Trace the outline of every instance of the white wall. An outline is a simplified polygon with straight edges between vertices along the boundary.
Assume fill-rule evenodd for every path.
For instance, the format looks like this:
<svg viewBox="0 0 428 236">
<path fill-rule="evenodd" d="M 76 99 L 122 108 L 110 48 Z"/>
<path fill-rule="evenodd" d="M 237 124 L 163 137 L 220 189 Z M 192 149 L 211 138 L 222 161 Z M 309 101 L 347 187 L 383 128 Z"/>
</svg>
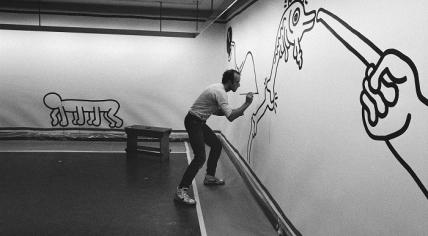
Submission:
<svg viewBox="0 0 428 236">
<path fill-rule="evenodd" d="M 428 201 L 414 180 L 396 158 L 385 142 L 372 139 L 364 127 L 361 111 L 360 97 L 366 66 L 319 22 L 302 39 L 303 62 L 301 70 L 294 60 L 291 45 L 287 63 L 283 57 L 278 65 L 275 89 L 278 95 L 276 112 L 267 112 L 260 120 L 248 162 L 299 232 L 305 235 L 424 235 L 428 230 Z M 121 104 L 117 115 L 124 121 L 123 126 L 137 123 L 183 129 L 183 118 L 192 102 L 207 84 L 219 82 L 223 69 L 239 67 L 249 51 L 253 53 L 259 93 L 245 116 L 231 123 L 221 118 L 212 118 L 209 122 L 214 128 L 222 130 L 245 158 L 247 154 L 251 115 L 262 102 L 265 78 L 270 76 L 277 32 L 284 9 L 284 1 L 258 1 L 231 21 L 236 51 L 227 63 L 225 27 L 217 24 L 195 39 L 14 31 L 0 31 L 0 127 L 51 127 L 50 109 L 43 104 L 43 96 L 49 92 L 56 92 L 64 99 L 83 99 L 90 100 L 115 99 Z M 428 34 L 426 28 L 428 4 L 421 0 L 406 4 L 401 1 L 313 1 L 305 6 L 307 11 L 325 8 L 338 16 L 374 43 L 382 52 L 391 47 L 407 55 L 415 65 L 419 74 L 421 94 L 428 94 L 426 46 Z M 409 128 L 397 138 L 387 139 L 424 184 L 428 186 L 428 139 L 427 106 L 417 97 L 414 81 L 410 73 L 410 80 L 400 87 L 399 102 L 385 118 L 391 118 L 390 127 L 399 126 L 401 115 L 409 113 L 413 116 Z M 248 59 L 243 67 L 242 86 L 240 92 L 253 91 L 255 86 L 252 64 Z M 235 106 L 241 105 L 245 97 L 230 93 L 231 103 Z M 109 127 L 104 118 L 100 127 Z M 397 120 L 392 116 L 399 110 Z M 77 127 L 71 124 L 66 127 Z"/>
<path fill-rule="evenodd" d="M 428 104 L 418 97 L 413 73 L 404 61 L 392 60 L 390 71 L 399 77 L 406 75 L 408 80 L 399 86 L 399 98 L 397 104 L 389 109 L 388 115 L 367 131 L 364 126 L 360 96 L 367 66 L 346 47 L 319 21 L 313 29 L 305 33 L 300 43 L 303 54 L 303 62 L 301 70 L 293 58 L 293 46 L 288 50 L 290 54 L 287 62 L 282 58 L 278 66 L 275 89 L 278 94 L 276 113 L 268 111 L 260 120 L 248 162 L 258 176 L 279 204 L 284 212 L 300 233 L 304 235 L 425 235 L 428 230 L 428 198 L 396 157 L 400 157 L 409 165 L 425 186 L 428 186 Z M 336 15 L 371 41 L 383 52 L 391 47 L 408 56 L 416 67 L 419 75 L 421 93 L 428 97 L 428 60 L 426 56 L 427 29 L 425 25 L 428 20 L 428 3 L 421 0 L 406 4 L 402 1 L 330 1 L 312 0 L 305 7 L 307 12 L 324 8 Z M 216 120 L 211 123 L 221 129 L 246 159 L 251 125 L 251 115 L 262 102 L 264 91 L 264 79 L 271 74 L 277 32 L 284 9 L 284 1 L 273 1 L 258 1 L 229 23 L 232 28 L 236 51 L 228 65 L 229 69 L 239 67 L 248 51 L 253 53 L 259 92 L 245 116 L 233 123 Z M 407 114 L 412 116 L 409 128 L 397 138 L 383 137 L 381 141 L 373 139 L 369 134 L 388 134 L 401 128 Z M 254 90 L 253 76 L 250 72 L 252 65 L 247 61 L 244 66 L 245 73 L 241 80 L 241 92 Z M 242 104 L 243 96 L 230 96 L 234 105 Z M 380 57 L 372 53 L 366 57 L 376 65 Z M 388 141 L 397 152 L 397 156 L 387 146 Z M 348 38 L 353 45 L 358 42 Z"/>
<path fill-rule="evenodd" d="M 169 127 L 184 130 L 183 119 L 188 109 L 195 98 L 202 89 L 209 84 L 220 80 L 224 67 L 223 45 L 224 25 L 215 25 L 196 38 L 177 38 L 138 36 L 110 35 L 45 32 L 0 31 L 0 98 L 1 104 L 0 127 L 38 127 L 47 128 L 52 127 L 50 115 L 51 109 L 44 105 L 43 98 L 48 92 L 54 92 L 60 95 L 62 99 L 80 99 L 74 103 L 89 109 L 91 104 L 84 105 L 83 100 L 93 100 L 115 99 L 120 105 L 117 116 L 123 120 L 122 128 L 127 125 L 140 124 Z M 88 125 L 75 125 L 71 124 L 72 112 L 67 112 L 69 123 L 66 127 L 97 127 L 108 128 L 109 123 L 102 117 L 100 126 Z M 101 105 L 101 109 L 112 108 L 108 106 Z M 85 112 L 85 120 L 90 119 Z"/>
</svg>

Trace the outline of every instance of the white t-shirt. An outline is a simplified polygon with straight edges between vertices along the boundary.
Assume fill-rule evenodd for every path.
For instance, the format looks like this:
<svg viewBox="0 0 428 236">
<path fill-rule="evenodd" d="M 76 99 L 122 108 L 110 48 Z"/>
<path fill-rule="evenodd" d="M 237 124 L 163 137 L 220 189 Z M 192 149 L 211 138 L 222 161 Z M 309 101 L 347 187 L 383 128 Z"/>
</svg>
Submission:
<svg viewBox="0 0 428 236">
<path fill-rule="evenodd" d="M 228 102 L 228 97 L 225 89 L 223 83 L 217 83 L 209 86 L 205 89 L 190 108 L 189 112 L 194 115 L 205 121 L 213 114 L 222 115 L 229 117 L 232 112 L 232 108 L 230 106 Z"/>
</svg>

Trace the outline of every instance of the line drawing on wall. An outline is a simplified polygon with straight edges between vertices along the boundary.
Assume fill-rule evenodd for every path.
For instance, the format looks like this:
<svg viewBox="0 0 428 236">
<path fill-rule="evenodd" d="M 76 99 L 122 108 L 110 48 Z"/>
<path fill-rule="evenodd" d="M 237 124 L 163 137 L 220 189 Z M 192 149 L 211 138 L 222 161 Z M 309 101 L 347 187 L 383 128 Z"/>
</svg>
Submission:
<svg viewBox="0 0 428 236">
<path fill-rule="evenodd" d="M 120 128 L 123 124 L 123 120 L 117 116 L 120 106 L 119 102 L 113 99 L 96 100 L 74 99 L 62 99 L 58 93 L 50 92 L 43 96 L 43 102 L 50 110 L 51 126 L 58 126 L 65 127 L 69 126 L 69 119 L 68 115 L 72 116 L 71 125 L 82 126 L 87 125 L 99 127 L 102 123 L 102 116 L 107 122 L 110 128 Z"/>
<path fill-rule="evenodd" d="M 247 159 L 248 163 L 251 163 L 251 154 L 253 141 L 257 134 L 259 123 L 267 111 L 274 111 L 276 114 L 278 94 L 275 90 L 275 85 L 278 67 L 280 60 L 282 59 L 287 63 L 290 55 L 289 51 L 291 48 L 293 58 L 298 66 L 299 70 L 301 70 L 303 65 L 303 52 L 301 46 L 301 41 L 304 33 L 309 31 L 314 27 L 316 14 L 315 10 L 307 12 L 304 4 L 308 3 L 301 0 L 296 0 L 292 1 L 285 1 L 285 9 L 282 15 L 278 28 L 276 37 L 271 69 L 269 76 L 264 79 L 264 86 L 263 99 L 254 113 L 252 113 L 250 123 L 250 132 L 247 144 Z"/>
<path fill-rule="evenodd" d="M 363 126 L 370 139 L 384 142 L 395 158 L 411 177 L 428 200 L 428 192 L 423 182 L 412 168 L 399 153 L 391 140 L 403 135 L 415 121 L 415 108 L 427 110 L 428 98 L 422 94 L 417 67 L 411 59 L 399 50 L 393 49 L 382 50 L 363 35 L 334 14 L 323 8 L 318 9 L 314 11 L 306 12 L 304 7 L 307 2 L 297 0 L 293 1 L 286 1 L 285 8 L 277 33 L 273 60 L 270 75 L 264 79 L 264 100 L 259 104 L 257 109 L 251 116 L 250 134 L 247 145 L 247 162 L 251 164 L 251 150 L 253 141 L 257 134 L 258 124 L 268 110 L 276 113 L 278 96 L 275 90 L 275 80 L 279 61 L 284 57 L 284 62 L 288 62 L 288 51 L 291 47 L 293 51 L 293 58 L 301 71 L 303 64 L 302 50 L 300 44 L 303 34 L 311 30 L 316 25 L 325 27 L 354 55 L 366 66 L 365 75 L 362 82 L 362 88 L 359 99 L 361 106 L 361 113 Z M 231 62 L 231 54 L 235 54 L 234 68 L 242 68 L 246 60 L 239 65 L 236 61 L 236 44 L 232 39 L 232 31 L 230 26 L 227 35 L 227 45 L 228 61 Z M 296 32 L 286 31 L 291 19 L 292 25 L 295 19 L 303 17 L 312 18 L 312 22 L 303 20 L 304 24 Z M 408 98 L 412 94 L 414 103 L 418 103 L 418 106 L 407 106 L 399 103 L 404 97 Z M 301 235 L 299 231 L 287 220 L 294 234 Z M 292 41 L 290 35 L 294 36 L 296 40 Z M 254 65 L 254 59 L 251 52 L 251 57 Z M 297 42 L 291 45 L 290 41 Z M 250 54 L 247 52 L 245 59 Z M 426 117 L 421 119 L 427 121 Z"/>
<path fill-rule="evenodd" d="M 255 91 L 245 91 L 245 94 L 249 92 L 251 92 L 255 94 L 258 94 L 257 76 L 255 68 L 255 62 L 254 57 L 251 51 L 247 51 L 247 52 L 244 59 L 240 65 L 238 67 L 238 64 L 236 60 L 236 44 L 232 39 L 232 27 L 229 27 L 227 31 L 227 37 L 226 44 L 228 56 L 228 61 L 230 62 L 231 61 L 231 57 L 232 51 L 233 50 L 234 59 L 233 61 L 234 65 L 234 69 L 235 69 L 241 73 L 241 76 L 243 72 L 244 74 L 244 67 L 245 69 L 249 66 L 252 67 L 248 70 L 250 71 L 252 75 L 250 76 L 254 78 Z M 248 58 L 251 62 L 251 63 L 247 65 L 247 63 Z M 247 75 L 242 76 L 246 79 L 247 79 Z"/>
<path fill-rule="evenodd" d="M 362 106 L 362 119 L 364 127 L 368 136 L 374 140 L 384 141 L 391 152 L 398 161 L 406 170 L 411 176 L 428 200 L 428 192 L 426 187 L 412 168 L 400 155 L 391 143 L 391 139 L 398 137 L 405 133 L 409 127 L 412 121 L 412 115 L 414 107 L 420 107 L 427 110 L 428 100 L 421 92 L 419 77 L 417 68 L 411 59 L 397 49 L 388 49 L 384 51 L 380 49 L 372 42 L 337 16 L 325 9 L 320 8 L 317 13 L 317 21 L 323 25 L 351 52 L 360 59 L 362 63 L 366 66 L 365 77 L 363 80 L 362 91 L 360 97 L 360 102 Z M 399 98 L 405 96 L 412 94 L 414 88 L 416 91 L 416 96 L 412 97 L 417 106 L 401 105 Z M 399 119 L 398 125 L 394 122 Z"/>
<path fill-rule="evenodd" d="M 334 14 L 323 8 L 313 11 L 306 12 L 304 7 L 307 3 L 300 0 L 290 1 L 285 1 L 285 9 L 278 28 L 271 70 L 269 76 L 265 78 L 263 100 L 252 114 L 250 122 L 250 132 L 247 144 L 247 161 L 251 164 L 251 154 L 253 142 L 257 134 L 258 124 L 268 110 L 276 113 L 278 94 L 275 90 L 275 82 L 279 61 L 283 58 L 287 63 L 289 55 L 289 49 L 293 48 L 293 58 L 301 71 L 303 64 L 302 50 L 300 44 L 303 34 L 311 30 L 316 22 L 325 26 L 343 45 L 363 62 L 366 68 L 360 100 L 362 107 L 362 117 L 364 128 L 371 139 L 383 141 L 394 156 L 412 177 L 428 200 L 428 190 L 414 171 L 399 154 L 390 141 L 406 132 L 412 120 L 412 112 L 410 111 L 399 114 L 393 108 L 399 105 L 400 87 L 409 83 L 416 91 L 417 99 L 424 107 L 428 106 L 428 99 L 421 93 L 418 71 L 412 60 L 397 49 L 388 49 L 383 51 L 363 35 Z M 395 128 L 385 131 L 385 127 L 391 125 L 388 118 L 392 116 L 401 117 L 401 123 Z M 231 27 L 227 39 L 227 51 L 229 55 L 229 62 L 232 49 L 236 50 L 236 44 L 232 39 Z M 255 69 L 254 60 L 251 52 L 247 52 L 245 59 L 239 67 L 236 61 L 236 52 L 235 56 L 235 67 L 242 70 L 249 54 Z M 404 71 L 396 68 L 407 68 Z"/>
</svg>

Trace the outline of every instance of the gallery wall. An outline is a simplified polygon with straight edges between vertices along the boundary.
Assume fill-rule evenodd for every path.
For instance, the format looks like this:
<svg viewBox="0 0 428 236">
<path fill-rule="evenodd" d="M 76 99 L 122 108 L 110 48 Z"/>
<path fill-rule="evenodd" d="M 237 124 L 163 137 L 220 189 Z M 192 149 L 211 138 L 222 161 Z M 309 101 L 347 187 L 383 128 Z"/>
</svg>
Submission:
<svg viewBox="0 0 428 236">
<path fill-rule="evenodd" d="M 198 92 L 211 83 L 219 81 L 225 65 L 222 52 L 224 29 L 224 24 L 215 24 L 196 38 L 178 38 L 143 36 L 109 35 L 73 33 L 15 31 L 0 30 L 0 98 L 1 102 L 0 127 L 67 128 L 123 128 L 128 125 L 139 124 L 168 127 L 178 130 L 183 130 L 183 118 Z"/>
<path fill-rule="evenodd" d="M 215 25 L 195 39 L 21 31 L 0 31 L 0 127 L 73 128 L 120 128 L 132 124 L 141 124 L 170 127 L 177 130 L 183 130 L 183 118 L 194 100 L 207 85 L 220 81 L 221 72 L 230 67 L 242 71 L 241 87 L 236 94 L 228 94 L 233 107 L 241 105 L 245 99 L 239 92 L 257 92 L 253 103 L 243 116 L 232 123 L 223 118 L 213 117 L 207 122 L 215 129 L 219 129 L 236 148 L 276 201 L 287 218 L 295 235 L 424 235 L 428 230 L 428 198 L 426 188 L 428 184 L 428 101 L 428 71 L 425 45 L 428 35 L 426 28 L 428 4 L 421 0 L 406 4 L 402 1 L 362 1 L 315 0 L 302 3 L 274 0 L 256 2 L 231 20 L 227 25 Z"/>
<path fill-rule="evenodd" d="M 210 121 L 212 125 L 221 130 L 242 156 L 271 194 L 289 221 L 289 226 L 294 235 L 424 235 L 428 230 L 428 191 L 428 121 L 428 61 L 425 47 L 428 37 L 426 28 L 428 4 L 424 1 L 413 1 L 407 4 L 402 1 L 359 1 L 307 1 L 257 1 L 227 24 L 224 38 L 224 58 L 228 67 L 242 71 L 241 86 L 238 92 L 257 92 L 253 103 L 243 116 L 233 123 L 218 119 Z M 230 95 L 231 102 L 235 107 L 243 103 L 244 96 Z"/>
</svg>

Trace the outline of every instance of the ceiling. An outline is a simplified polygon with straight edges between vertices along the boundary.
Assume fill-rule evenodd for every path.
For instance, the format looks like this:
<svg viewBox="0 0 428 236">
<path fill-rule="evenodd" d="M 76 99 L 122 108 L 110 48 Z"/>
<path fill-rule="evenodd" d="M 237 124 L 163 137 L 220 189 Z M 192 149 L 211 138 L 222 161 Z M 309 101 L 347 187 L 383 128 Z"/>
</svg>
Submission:
<svg viewBox="0 0 428 236">
<path fill-rule="evenodd" d="M 135 16 L 139 15 L 144 16 L 158 16 L 162 13 L 162 17 L 172 17 L 191 20 L 208 20 L 213 14 L 217 14 L 217 21 L 225 23 L 231 15 L 231 13 L 255 1 L 233 0 L 143 0 L 14 0 L 12 1 L 0 1 L 0 10 L 12 11 L 14 10 L 24 12 L 41 10 L 42 12 L 71 13 L 86 13 L 101 14 L 126 15 Z"/>
<path fill-rule="evenodd" d="M 220 0 L 198 0 L 200 1 L 194 0 L 166 0 L 160 1 L 150 0 L 85 0 L 87 1 L 81 0 L 50 0 L 48 1 L 42 1 L 45 2 L 68 3 L 94 5 L 104 5 L 117 6 L 146 7 L 159 6 L 161 2 L 165 5 L 179 9 L 195 9 L 198 3 L 200 9 L 208 10 L 211 9 L 211 1 L 214 9 L 217 7 L 224 1 Z M 36 2 L 38 0 L 31 0 Z"/>
<path fill-rule="evenodd" d="M 156 1 L 151 0 L 15 0 L 11 1 L 0 1 L 0 13 L 12 14 L 24 17 L 29 14 L 38 15 L 39 20 L 42 15 L 89 17 L 100 17 L 113 19 L 122 18 L 147 19 L 162 22 L 168 21 L 183 22 L 194 22 L 197 28 L 191 32 L 166 32 L 161 26 L 159 30 L 104 29 L 79 27 L 70 27 L 64 26 L 58 27 L 44 26 L 40 20 L 38 25 L 31 25 L 0 23 L 0 29 L 23 30 L 50 31 L 91 33 L 120 34 L 170 36 L 175 37 L 195 37 L 208 28 L 214 23 L 225 23 L 237 14 L 257 0 L 163 0 Z"/>
<path fill-rule="evenodd" d="M 101 5 L 122 6 L 142 6 L 159 5 L 159 3 L 174 5 L 180 8 L 193 8 L 197 3 L 205 9 L 210 9 L 212 1 L 214 6 L 218 6 L 223 0 L 198 0 L 200 1 L 194 0 L 157 0 L 159 1 L 153 0 L 40 0 L 14 0 L 8 2 L 31 2 L 36 3 L 40 2 L 44 3 L 73 4 Z"/>
</svg>

